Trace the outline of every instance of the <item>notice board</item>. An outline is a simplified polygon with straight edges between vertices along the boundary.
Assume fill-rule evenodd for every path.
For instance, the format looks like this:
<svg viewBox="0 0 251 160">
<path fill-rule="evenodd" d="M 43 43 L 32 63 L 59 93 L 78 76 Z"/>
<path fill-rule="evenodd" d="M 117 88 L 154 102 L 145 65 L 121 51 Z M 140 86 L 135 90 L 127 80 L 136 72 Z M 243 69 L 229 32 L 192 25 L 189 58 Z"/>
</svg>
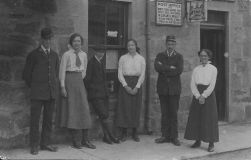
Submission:
<svg viewBox="0 0 251 160">
<path fill-rule="evenodd" d="M 181 26 L 182 24 L 182 1 L 180 0 L 157 0 L 156 3 L 156 24 L 159 25 L 168 25 Z"/>
</svg>

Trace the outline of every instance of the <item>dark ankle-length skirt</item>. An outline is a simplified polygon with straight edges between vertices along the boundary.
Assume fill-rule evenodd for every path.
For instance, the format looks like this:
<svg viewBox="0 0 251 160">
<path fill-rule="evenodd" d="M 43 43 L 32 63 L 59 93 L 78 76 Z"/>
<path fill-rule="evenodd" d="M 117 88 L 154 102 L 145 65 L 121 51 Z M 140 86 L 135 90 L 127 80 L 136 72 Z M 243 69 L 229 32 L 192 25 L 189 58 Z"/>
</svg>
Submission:
<svg viewBox="0 0 251 160">
<path fill-rule="evenodd" d="M 140 118 L 141 103 L 142 95 L 142 90 L 140 87 L 136 95 L 131 95 L 126 92 L 125 88 L 121 85 L 120 86 L 119 91 L 118 104 L 115 117 L 115 123 L 117 127 L 130 128 L 136 128 L 139 126 Z M 125 76 L 125 79 L 129 87 L 133 88 L 131 89 L 135 88 L 136 85 L 138 81 L 139 76 Z"/>
<path fill-rule="evenodd" d="M 190 110 L 187 124 L 184 138 L 190 140 L 200 140 L 206 142 L 218 142 L 219 140 L 218 120 L 217 107 L 215 95 L 214 91 L 210 96 L 206 98 L 205 103 L 206 104 L 199 104 L 199 102 L 194 96 L 190 107 Z M 201 93 L 209 86 L 202 85 L 198 85 L 197 87 L 200 93 Z"/>
<path fill-rule="evenodd" d="M 75 72 L 67 72 L 66 75 L 65 80 L 65 84 L 67 95 L 67 97 L 61 97 L 60 103 L 58 107 L 58 122 L 60 127 L 64 127 L 72 129 L 87 129 L 91 128 L 91 118 L 87 96 L 86 89 L 84 85 L 81 73 Z"/>
</svg>

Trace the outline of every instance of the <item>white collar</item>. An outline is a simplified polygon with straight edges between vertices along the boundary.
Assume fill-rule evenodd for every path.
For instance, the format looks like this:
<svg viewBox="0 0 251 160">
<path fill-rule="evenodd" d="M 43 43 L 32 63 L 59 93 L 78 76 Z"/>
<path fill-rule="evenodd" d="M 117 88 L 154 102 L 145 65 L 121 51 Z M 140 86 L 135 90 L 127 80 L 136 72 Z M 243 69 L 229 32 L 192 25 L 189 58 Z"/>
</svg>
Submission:
<svg viewBox="0 0 251 160">
<path fill-rule="evenodd" d="M 134 57 L 138 55 L 140 53 L 136 52 L 135 55 L 131 55 L 128 51 L 127 55 L 131 57 Z"/>
<path fill-rule="evenodd" d="M 209 66 L 207 65 L 213 63 L 210 61 L 209 60 L 205 66 L 203 66 L 203 64 L 200 65 L 203 67 Z"/>
<path fill-rule="evenodd" d="M 103 56 L 100 58 L 98 58 L 95 54 L 94 57 L 95 57 L 97 61 L 101 63 L 101 61 L 103 57 Z"/>
<path fill-rule="evenodd" d="M 171 56 L 176 54 L 174 48 L 170 54 L 167 49 L 166 52 L 169 57 L 170 56 Z"/>
<path fill-rule="evenodd" d="M 46 53 L 46 50 L 50 53 L 50 48 L 46 49 L 43 45 L 41 45 L 42 50 Z"/>
</svg>

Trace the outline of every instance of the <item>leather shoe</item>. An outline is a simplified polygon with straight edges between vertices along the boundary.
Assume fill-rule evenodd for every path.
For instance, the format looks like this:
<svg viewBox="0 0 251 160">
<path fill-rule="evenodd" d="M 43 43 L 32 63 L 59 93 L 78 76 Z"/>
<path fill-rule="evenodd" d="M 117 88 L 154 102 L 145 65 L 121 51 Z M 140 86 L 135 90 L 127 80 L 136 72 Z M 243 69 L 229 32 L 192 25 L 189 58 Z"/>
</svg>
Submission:
<svg viewBox="0 0 251 160">
<path fill-rule="evenodd" d="M 140 142 L 140 137 L 139 139 L 138 135 L 133 135 L 132 138 L 135 142 Z"/>
<path fill-rule="evenodd" d="M 45 150 L 53 152 L 57 152 L 57 147 L 49 145 L 41 145 L 40 148 L 41 150 Z"/>
<path fill-rule="evenodd" d="M 31 147 L 30 153 L 33 155 L 37 155 L 39 151 L 38 147 Z"/>
<path fill-rule="evenodd" d="M 190 147 L 192 148 L 196 148 L 200 147 L 201 143 L 201 141 L 197 141 Z"/>
<path fill-rule="evenodd" d="M 91 143 L 92 142 L 86 141 L 84 142 L 82 142 L 82 146 L 85 147 L 92 149 L 96 149 L 96 146 Z"/>
<path fill-rule="evenodd" d="M 127 140 L 127 136 L 126 135 L 122 135 L 119 139 L 122 143 L 123 142 Z"/>
<path fill-rule="evenodd" d="M 120 142 L 120 140 L 119 139 L 112 136 L 110 136 L 111 141 L 114 143 L 115 143 L 119 144 Z"/>
<path fill-rule="evenodd" d="M 112 144 L 112 140 L 107 136 L 104 136 L 103 138 L 103 142 L 107 143 L 108 144 Z"/>
<path fill-rule="evenodd" d="M 214 145 L 209 145 L 208 148 L 208 152 L 214 152 Z"/>
<path fill-rule="evenodd" d="M 82 146 L 79 144 L 73 142 L 72 147 L 76 149 L 82 149 Z"/>
<path fill-rule="evenodd" d="M 178 139 L 174 139 L 170 142 L 176 146 L 180 146 L 181 145 L 179 140 Z"/>
<path fill-rule="evenodd" d="M 165 137 L 161 137 L 156 139 L 155 138 L 155 143 L 159 144 L 164 143 L 169 143 L 170 141 L 170 139 Z"/>
</svg>

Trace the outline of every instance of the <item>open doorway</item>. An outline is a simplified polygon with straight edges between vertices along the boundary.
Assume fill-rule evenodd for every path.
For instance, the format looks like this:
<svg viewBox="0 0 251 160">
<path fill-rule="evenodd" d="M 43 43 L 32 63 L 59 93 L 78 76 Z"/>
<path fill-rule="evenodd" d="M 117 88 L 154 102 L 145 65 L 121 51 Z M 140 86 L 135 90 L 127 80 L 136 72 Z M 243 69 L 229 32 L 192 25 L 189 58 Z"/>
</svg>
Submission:
<svg viewBox="0 0 251 160">
<path fill-rule="evenodd" d="M 203 23 L 201 26 L 200 35 L 200 48 L 203 49 L 208 49 L 212 51 L 213 52 L 212 63 L 214 65 L 215 65 L 218 71 L 217 79 L 215 88 L 216 98 L 218 110 L 218 117 L 220 121 L 226 121 L 227 119 L 227 115 L 228 109 L 226 103 L 226 71 L 225 59 L 224 55 L 226 50 L 225 49 L 226 42 L 225 37 L 226 37 L 225 30 L 226 32 L 225 25 L 225 17 L 226 17 L 224 12 L 210 11 L 209 11 L 208 15 L 208 19 L 207 23 Z"/>
</svg>

